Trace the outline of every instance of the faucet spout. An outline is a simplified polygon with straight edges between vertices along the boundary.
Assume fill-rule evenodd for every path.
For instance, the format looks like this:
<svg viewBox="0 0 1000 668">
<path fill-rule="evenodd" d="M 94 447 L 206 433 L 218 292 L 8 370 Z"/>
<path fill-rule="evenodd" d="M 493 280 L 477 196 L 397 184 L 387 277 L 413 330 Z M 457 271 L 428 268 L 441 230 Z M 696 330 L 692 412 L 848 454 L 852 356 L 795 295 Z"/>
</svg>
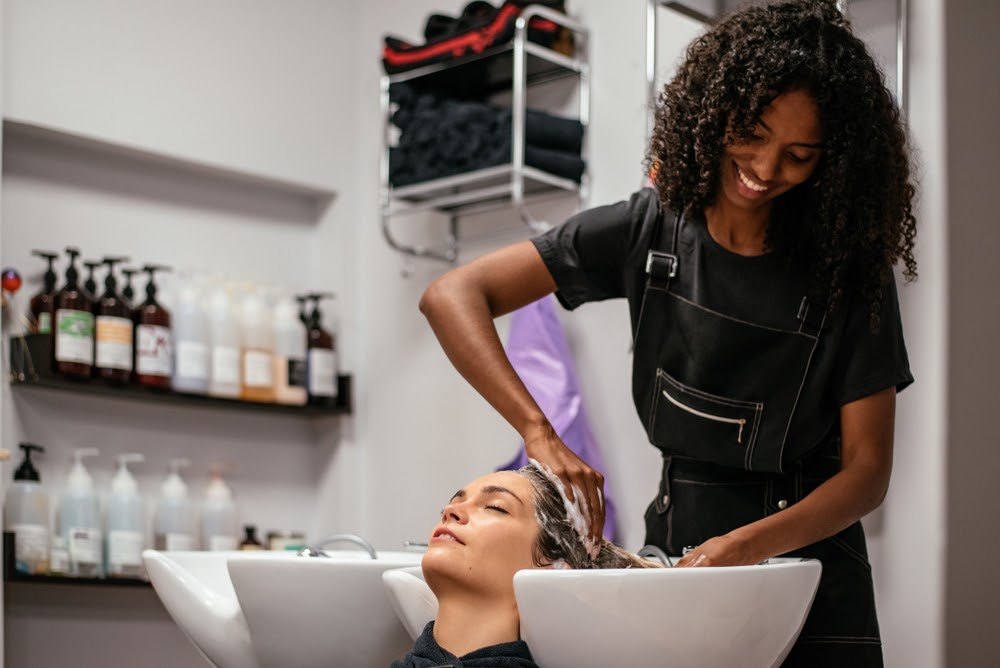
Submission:
<svg viewBox="0 0 1000 668">
<path fill-rule="evenodd" d="M 316 545 L 304 548 L 298 552 L 299 556 L 312 557 L 328 557 L 322 548 L 332 544 L 346 542 L 354 544 L 358 546 L 366 552 L 373 560 L 378 558 L 374 548 L 366 539 L 354 534 L 336 534 L 319 541 Z"/>
</svg>

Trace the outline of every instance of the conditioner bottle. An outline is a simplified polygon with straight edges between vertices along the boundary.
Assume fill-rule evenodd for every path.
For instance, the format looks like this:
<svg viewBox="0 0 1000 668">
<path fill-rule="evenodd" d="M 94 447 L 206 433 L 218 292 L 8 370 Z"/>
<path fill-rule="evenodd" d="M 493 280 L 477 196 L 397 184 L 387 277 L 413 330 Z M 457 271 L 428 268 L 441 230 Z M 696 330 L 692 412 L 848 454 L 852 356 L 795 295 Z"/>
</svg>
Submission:
<svg viewBox="0 0 1000 668">
<path fill-rule="evenodd" d="M 96 448 L 83 448 L 75 450 L 75 462 L 67 480 L 66 487 L 61 495 L 58 516 L 60 532 L 64 539 L 69 558 L 69 575 L 76 577 L 98 577 L 102 576 L 103 548 L 99 502 L 94 489 L 92 478 L 84 466 L 82 461 L 84 457 L 95 456 L 99 453 Z"/>
<path fill-rule="evenodd" d="M 141 453 L 131 453 L 118 456 L 118 469 L 112 480 L 107 509 L 107 544 L 106 551 L 108 577 L 135 578 L 144 578 L 145 574 L 141 554 L 144 547 L 145 535 L 145 517 L 142 501 L 136 481 L 128 469 L 128 463 L 145 461 Z"/>
<path fill-rule="evenodd" d="M 179 474 L 179 469 L 190 465 L 189 460 L 181 458 L 171 460 L 170 472 L 162 485 L 155 516 L 154 527 L 154 548 L 158 550 L 196 550 L 193 510 L 188 498 L 187 487 Z"/>
<path fill-rule="evenodd" d="M 4 509 L 4 529 L 13 533 L 15 546 L 14 565 L 16 571 L 27 574 L 44 574 L 48 573 L 49 551 L 49 510 L 48 497 L 40 481 L 40 477 L 31 460 L 31 451 L 44 452 L 41 446 L 23 442 L 20 447 L 24 452 L 24 459 L 14 474 L 14 481 L 7 490 Z"/>
<path fill-rule="evenodd" d="M 210 370 L 208 392 L 211 396 L 227 398 L 239 398 L 241 391 L 241 341 L 240 324 L 229 293 L 225 285 L 220 282 L 211 292 L 207 306 L 207 322 L 211 353 Z"/>
<path fill-rule="evenodd" d="M 174 391 L 195 394 L 205 394 L 209 391 L 210 363 L 210 354 L 208 325 L 202 305 L 201 294 L 196 284 L 189 277 L 181 285 L 177 295 L 177 300 L 173 315 L 173 332 L 175 356 L 175 365 L 172 384 Z"/>
<path fill-rule="evenodd" d="M 242 299 L 241 310 L 241 322 L 242 358 L 241 373 L 242 379 L 241 398 L 246 401 L 271 402 L 275 401 L 273 350 L 273 325 L 266 304 L 256 290 L 252 290 Z"/>
<path fill-rule="evenodd" d="M 202 544 L 203 549 L 211 551 L 229 551 L 238 549 L 239 540 L 236 508 L 231 491 L 222 478 L 219 470 L 212 470 L 210 480 L 205 492 L 201 510 Z"/>
</svg>

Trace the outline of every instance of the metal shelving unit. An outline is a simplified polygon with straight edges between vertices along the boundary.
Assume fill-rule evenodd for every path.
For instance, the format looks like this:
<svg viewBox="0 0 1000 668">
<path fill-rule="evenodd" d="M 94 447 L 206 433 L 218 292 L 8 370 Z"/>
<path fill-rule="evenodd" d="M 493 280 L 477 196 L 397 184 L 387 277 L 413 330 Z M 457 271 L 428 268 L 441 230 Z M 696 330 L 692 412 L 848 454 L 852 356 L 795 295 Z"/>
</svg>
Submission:
<svg viewBox="0 0 1000 668">
<path fill-rule="evenodd" d="M 503 208 L 515 207 L 522 221 L 533 231 L 547 230 L 548 225 L 531 216 L 526 200 L 557 194 L 576 194 L 583 207 L 588 193 L 588 176 L 584 174 L 580 184 L 525 165 L 524 148 L 527 89 L 532 86 L 569 77 L 578 77 L 578 119 L 584 127 L 583 159 L 587 158 L 586 130 L 588 125 L 590 92 L 587 31 L 583 26 L 564 15 L 541 6 L 527 6 L 517 19 L 513 41 L 453 62 L 431 65 L 393 75 L 383 76 L 381 80 L 381 107 L 383 127 L 380 173 L 380 207 L 383 236 L 392 248 L 406 255 L 455 262 L 460 247 L 459 222 L 460 216 Z M 485 95 L 506 90 L 512 91 L 512 154 L 510 163 L 396 188 L 389 183 L 389 154 L 392 108 L 392 87 L 404 81 L 430 89 L 455 88 L 455 82 L 474 86 Z M 392 228 L 392 219 L 429 210 L 441 213 L 449 218 L 448 231 L 441 243 L 424 246 L 408 245 L 399 241 Z M 569 57 L 527 40 L 527 25 L 533 16 L 549 20 L 572 31 L 575 43 L 575 56 Z"/>
</svg>

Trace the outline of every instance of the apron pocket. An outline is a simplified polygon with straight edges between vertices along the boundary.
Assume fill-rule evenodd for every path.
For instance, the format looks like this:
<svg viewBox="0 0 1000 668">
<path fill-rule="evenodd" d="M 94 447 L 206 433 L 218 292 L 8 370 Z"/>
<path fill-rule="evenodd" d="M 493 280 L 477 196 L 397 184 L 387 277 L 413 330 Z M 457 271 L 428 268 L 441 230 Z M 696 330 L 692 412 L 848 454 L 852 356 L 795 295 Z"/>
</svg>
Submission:
<svg viewBox="0 0 1000 668">
<path fill-rule="evenodd" d="M 764 403 L 731 399 L 711 394 L 685 385 L 658 368 L 656 386 L 647 432 L 652 443 L 665 453 L 742 469 L 750 469 L 750 459 L 755 443 Z"/>
</svg>

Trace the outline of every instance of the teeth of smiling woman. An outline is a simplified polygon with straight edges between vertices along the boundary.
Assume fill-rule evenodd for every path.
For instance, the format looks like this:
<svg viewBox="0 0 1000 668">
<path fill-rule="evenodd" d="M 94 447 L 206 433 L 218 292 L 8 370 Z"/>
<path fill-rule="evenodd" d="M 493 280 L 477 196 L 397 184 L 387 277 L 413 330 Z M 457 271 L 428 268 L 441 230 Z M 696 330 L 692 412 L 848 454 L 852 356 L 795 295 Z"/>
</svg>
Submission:
<svg viewBox="0 0 1000 668">
<path fill-rule="evenodd" d="M 752 190 L 756 192 L 763 192 L 769 189 L 765 186 L 762 186 L 757 184 L 752 181 L 737 167 L 737 172 L 740 179 L 742 183 Z"/>
</svg>

